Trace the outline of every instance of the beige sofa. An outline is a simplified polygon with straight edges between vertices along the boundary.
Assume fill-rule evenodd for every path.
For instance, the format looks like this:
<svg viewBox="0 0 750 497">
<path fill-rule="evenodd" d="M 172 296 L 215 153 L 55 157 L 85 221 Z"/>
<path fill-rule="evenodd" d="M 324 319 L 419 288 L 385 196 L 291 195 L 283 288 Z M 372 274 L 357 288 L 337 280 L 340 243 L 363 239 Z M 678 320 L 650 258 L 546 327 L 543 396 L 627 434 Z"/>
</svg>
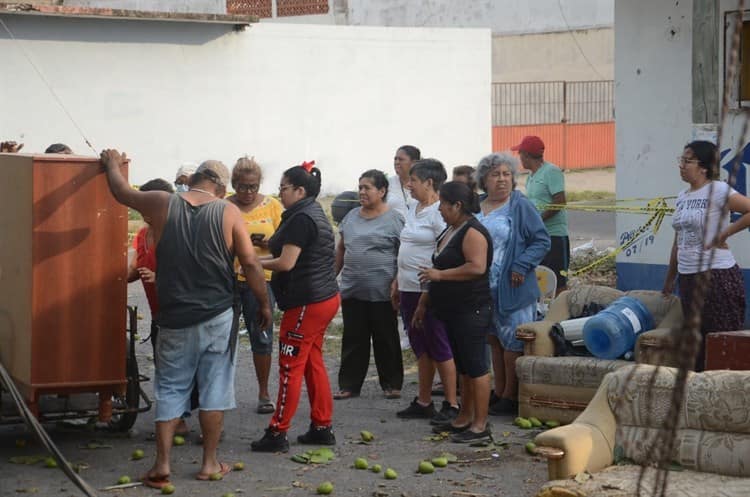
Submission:
<svg viewBox="0 0 750 497">
<path fill-rule="evenodd" d="M 568 495 L 584 495 L 590 497 L 635 497 L 641 465 L 648 466 L 651 462 L 648 455 L 660 428 L 666 422 L 677 371 L 673 368 L 658 368 L 652 391 L 648 393 L 651 376 L 657 368 L 649 365 L 629 365 L 607 375 L 589 405 L 572 424 L 540 433 L 535 439 L 540 451 L 548 456 L 549 481 L 537 496 Z M 686 392 L 676 420 L 677 435 L 671 459 L 679 471 L 669 471 L 667 495 L 673 497 L 750 497 L 750 372 L 720 370 L 701 373 L 688 373 Z M 643 497 L 651 497 L 657 470 L 651 468 L 646 473 L 640 492 Z M 632 463 L 613 466 L 616 452 Z M 590 478 L 570 479 L 583 472 L 589 472 Z M 573 493 L 563 493 L 562 489 Z"/>
<path fill-rule="evenodd" d="M 564 423 L 572 421 L 589 403 L 605 374 L 632 363 L 628 361 L 568 356 L 554 357 L 554 345 L 548 334 L 555 323 L 582 316 L 585 307 L 593 302 L 604 308 L 618 298 L 627 295 L 638 299 L 651 312 L 657 328 L 641 334 L 637 340 L 635 358 L 637 362 L 664 365 L 676 365 L 676 359 L 670 354 L 672 328 L 682 326 L 682 312 L 679 299 L 675 296 L 665 297 L 658 291 L 636 290 L 625 292 L 604 286 L 584 285 L 560 293 L 552 303 L 544 320 L 520 325 L 515 335 L 524 342 L 524 355 L 517 360 L 516 369 L 519 380 L 519 415 L 525 417 L 533 416 L 542 419 L 553 419 Z"/>
</svg>

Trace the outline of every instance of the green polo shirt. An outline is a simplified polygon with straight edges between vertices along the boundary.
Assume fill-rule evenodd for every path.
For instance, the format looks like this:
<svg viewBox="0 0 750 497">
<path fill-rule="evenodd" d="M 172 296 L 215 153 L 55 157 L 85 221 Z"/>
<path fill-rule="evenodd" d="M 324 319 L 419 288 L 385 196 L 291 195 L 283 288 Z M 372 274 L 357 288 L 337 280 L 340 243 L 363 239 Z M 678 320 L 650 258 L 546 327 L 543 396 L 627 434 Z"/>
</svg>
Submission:
<svg viewBox="0 0 750 497">
<path fill-rule="evenodd" d="M 561 170 L 556 166 L 548 162 L 544 162 L 540 168 L 534 173 L 529 173 L 526 182 L 526 194 L 541 214 L 552 201 L 553 195 L 565 191 L 565 185 L 564 176 Z M 545 226 L 550 236 L 568 236 L 567 212 L 563 210 L 545 221 Z"/>
</svg>

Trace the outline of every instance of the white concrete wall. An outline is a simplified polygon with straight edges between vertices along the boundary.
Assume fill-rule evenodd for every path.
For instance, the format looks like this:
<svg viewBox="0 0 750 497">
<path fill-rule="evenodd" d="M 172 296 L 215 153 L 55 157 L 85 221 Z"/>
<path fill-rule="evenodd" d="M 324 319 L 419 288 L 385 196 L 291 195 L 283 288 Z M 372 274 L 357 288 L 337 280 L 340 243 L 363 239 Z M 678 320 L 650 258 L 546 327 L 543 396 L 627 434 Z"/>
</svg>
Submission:
<svg viewBox="0 0 750 497">
<path fill-rule="evenodd" d="M 640 0 L 616 1 L 615 10 L 615 49 L 616 167 L 616 191 L 618 199 L 635 198 L 650 198 L 675 195 L 685 187 L 679 176 L 676 158 L 691 138 L 692 126 L 691 82 L 692 78 L 692 47 L 691 43 L 692 1 Z M 619 254 L 617 261 L 627 263 L 667 264 L 674 234 L 669 216 L 664 222 L 654 241 L 633 252 Z M 641 215 L 618 214 L 616 223 L 618 239 L 647 220 L 647 216 Z"/>
<path fill-rule="evenodd" d="M 232 32 L 230 27 L 205 24 L 45 18 L 8 15 L 1 17 L 20 41 L 16 44 L 0 31 L 0 53 L 4 54 L 0 80 L 0 137 L 26 142 L 26 151 L 40 151 L 53 142 L 64 142 L 80 153 L 90 154 L 81 137 L 23 54 L 25 49 L 95 148 L 120 147 L 133 158 L 131 179 L 135 184 L 159 176 L 171 180 L 180 162 L 216 158 L 230 165 L 242 154 L 254 155 L 264 167 L 266 177 L 263 191 L 275 190 L 282 170 L 305 159 L 316 159 L 323 172 L 324 189 L 329 192 L 353 188 L 360 173 L 371 167 L 391 171 L 394 151 L 401 144 L 417 144 L 426 156 L 437 157 L 448 166 L 474 162 L 491 150 L 490 83 L 490 31 L 486 30 L 376 28 L 323 26 L 255 25 L 243 32 Z"/>
<path fill-rule="evenodd" d="M 166 12 L 199 13 L 226 14 L 226 0 L 63 0 L 63 5 L 68 6 L 77 6 L 148 11 Z"/>
<path fill-rule="evenodd" d="M 428 2 L 408 0 L 348 0 L 348 23 L 354 25 L 411 26 L 490 27 L 494 34 L 510 34 L 585 29 L 593 27 L 612 26 L 614 18 L 614 0 L 432 0 Z"/>
<path fill-rule="evenodd" d="M 493 36 L 493 82 L 554 81 L 580 81 L 605 79 L 610 81 L 614 76 L 614 29 L 609 27 L 586 30 L 519 35 L 503 35 Z"/>
<path fill-rule="evenodd" d="M 492 70 L 494 82 L 612 80 L 614 71 L 614 0 L 510 0 L 433 0 L 429 2 L 408 0 L 329 0 L 329 13 L 320 15 L 260 19 L 262 23 L 337 24 L 379 26 L 480 27 L 489 28 L 493 31 Z"/>
</svg>

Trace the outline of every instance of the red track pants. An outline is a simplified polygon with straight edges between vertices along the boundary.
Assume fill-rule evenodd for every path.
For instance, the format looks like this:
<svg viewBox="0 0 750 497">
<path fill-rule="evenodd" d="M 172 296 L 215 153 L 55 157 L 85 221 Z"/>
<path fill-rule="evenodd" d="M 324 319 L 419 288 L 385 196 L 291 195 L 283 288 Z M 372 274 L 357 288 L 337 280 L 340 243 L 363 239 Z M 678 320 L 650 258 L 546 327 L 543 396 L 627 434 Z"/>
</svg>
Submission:
<svg viewBox="0 0 750 497">
<path fill-rule="evenodd" d="M 328 373 L 323 360 L 322 348 L 326 329 L 338 310 L 341 297 L 337 294 L 328 300 L 286 310 L 281 321 L 279 336 L 280 345 L 279 352 L 279 388 L 276 409 L 270 424 L 271 430 L 279 432 L 287 432 L 298 406 L 301 392 L 303 374 L 306 383 L 311 409 L 311 421 L 316 426 L 330 426 L 332 422 L 333 402 Z"/>
</svg>

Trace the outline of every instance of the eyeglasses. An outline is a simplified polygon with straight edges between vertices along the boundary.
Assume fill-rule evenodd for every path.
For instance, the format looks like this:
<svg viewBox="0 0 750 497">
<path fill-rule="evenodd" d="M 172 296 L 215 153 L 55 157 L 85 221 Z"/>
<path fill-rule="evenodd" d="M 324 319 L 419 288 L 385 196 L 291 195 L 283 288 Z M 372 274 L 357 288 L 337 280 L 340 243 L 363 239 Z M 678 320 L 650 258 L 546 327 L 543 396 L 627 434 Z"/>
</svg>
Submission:
<svg viewBox="0 0 750 497">
<path fill-rule="evenodd" d="M 691 163 L 700 163 L 700 160 L 693 158 L 686 158 L 682 156 L 677 156 L 677 161 L 680 166 L 684 166 Z"/>
<path fill-rule="evenodd" d="M 295 187 L 292 185 L 280 185 L 279 188 L 279 194 L 283 193 L 286 189 L 293 188 Z"/>
<path fill-rule="evenodd" d="M 236 184 L 235 187 L 236 192 L 240 193 L 244 193 L 248 192 L 250 193 L 254 193 L 258 192 L 260 184 Z"/>
</svg>

